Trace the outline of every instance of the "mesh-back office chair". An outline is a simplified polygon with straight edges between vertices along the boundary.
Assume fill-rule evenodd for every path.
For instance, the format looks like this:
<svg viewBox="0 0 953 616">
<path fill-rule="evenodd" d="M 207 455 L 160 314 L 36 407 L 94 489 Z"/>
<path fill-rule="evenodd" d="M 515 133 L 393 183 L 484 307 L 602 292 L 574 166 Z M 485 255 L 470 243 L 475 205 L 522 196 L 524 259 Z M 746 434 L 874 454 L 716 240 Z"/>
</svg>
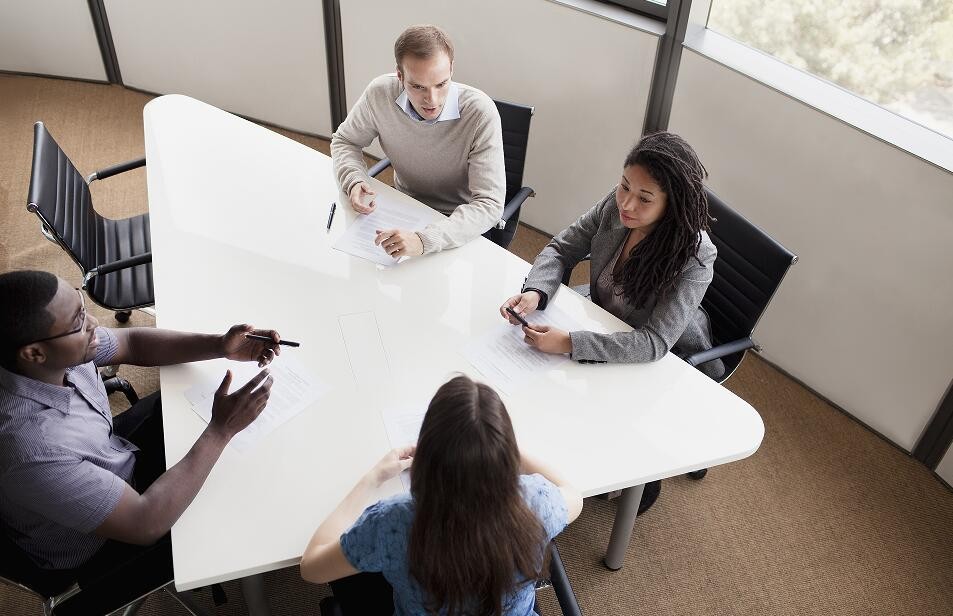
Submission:
<svg viewBox="0 0 953 616">
<path fill-rule="evenodd" d="M 66 251 L 80 268 L 84 276 L 83 288 L 95 303 L 116 312 L 116 320 L 126 322 L 132 309 L 154 305 L 154 297 L 151 261 L 151 240 L 148 213 L 123 219 L 109 219 L 101 216 L 93 209 L 88 183 L 146 165 L 145 158 L 127 162 L 93 173 L 85 180 L 46 129 L 41 121 L 34 124 L 35 134 L 32 170 L 27 209 L 40 217 L 42 234 Z"/>
<path fill-rule="evenodd" d="M 193 603 L 187 596 L 181 595 L 174 590 L 172 579 L 164 582 L 140 596 L 131 596 L 128 590 L 131 581 L 135 580 L 136 572 L 134 568 L 126 568 L 114 571 L 103 577 L 92 579 L 80 579 L 63 588 L 63 582 L 39 567 L 10 539 L 6 525 L 0 524 L 0 582 L 26 591 L 38 597 L 42 602 L 42 615 L 47 616 L 90 616 L 107 613 L 122 609 L 123 616 L 132 616 L 150 595 L 160 590 L 170 595 L 192 616 L 204 616 L 204 611 Z"/>
<path fill-rule="evenodd" d="M 500 221 L 497 226 L 486 232 L 484 236 L 505 249 L 510 244 L 517 229 L 521 207 L 524 201 L 535 194 L 534 189 L 522 185 L 531 119 L 534 112 L 533 107 L 495 100 L 501 119 L 506 179 L 506 190 L 504 210 Z M 370 168 L 368 174 L 373 178 L 390 165 L 389 159 L 385 158 Z"/>
<path fill-rule="evenodd" d="M 548 580 L 544 580 L 537 584 L 537 590 L 551 585 L 554 589 L 561 612 L 565 616 L 581 616 L 581 611 L 562 562 L 555 541 L 550 543 L 551 555 Z M 335 597 L 331 596 L 321 600 L 320 609 L 321 616 L 377 616 L 377 614 L 350 614 Z M 388 591 L 393 591 L 381 574 L 359 574 L 351 577 L 357 579 L 360 575 L 361 579 L 357 584 L 369 584 L 373 586 L 373 596 L 386 597 Z M 379 614 L 388 616 L 394 612 L 393 602 L 384 601 L 375 608 Z"/>
<path fill-rule="evenodd" d="M 721 359 L 725 366 L 725 372 L 719 382 L 724 382 L 737 368 L 748 349 L 759 348 L 752 338 L 753 331 L 780 285 L 789 268 L 797 261 L 798 257 L 731 208 L 713 192 L 706 188 L 710 215 L 716 219 L 710 225 L 710 236 L 718 251 L 713 277 L 701 304 L 709 316 L 713 335 L 713 347 L 685 358 L 694 367 L 715 359 Z M 707 468 L 689 473 L 689 478 L 700 479 L 706 475 Z M 562 281 L 567 285 L 571 271 L 566 271 Z"/>
</svg>

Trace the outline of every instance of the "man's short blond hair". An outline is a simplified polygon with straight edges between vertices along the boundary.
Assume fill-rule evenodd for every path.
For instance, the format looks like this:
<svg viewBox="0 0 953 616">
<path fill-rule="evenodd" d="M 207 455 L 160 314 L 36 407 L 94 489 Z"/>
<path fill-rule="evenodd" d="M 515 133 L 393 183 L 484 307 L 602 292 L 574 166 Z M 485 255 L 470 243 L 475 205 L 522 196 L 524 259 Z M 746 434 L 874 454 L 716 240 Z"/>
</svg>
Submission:
<svg viewBox="0 0 953 616">
<path fill-rule="evenodd" d="M 454 58 L 454 48 L 449 36 L 444 30 L 434 25 L 414 25 L 403 31 L 396 41 L 394 47 L 394 54 L 398 69 L 402 70 L 402 59 L 408 55 L 418 58 L 425 59 L 430 58 L 441 51 L 445 52 L 452 63 Z"/>
</svg>

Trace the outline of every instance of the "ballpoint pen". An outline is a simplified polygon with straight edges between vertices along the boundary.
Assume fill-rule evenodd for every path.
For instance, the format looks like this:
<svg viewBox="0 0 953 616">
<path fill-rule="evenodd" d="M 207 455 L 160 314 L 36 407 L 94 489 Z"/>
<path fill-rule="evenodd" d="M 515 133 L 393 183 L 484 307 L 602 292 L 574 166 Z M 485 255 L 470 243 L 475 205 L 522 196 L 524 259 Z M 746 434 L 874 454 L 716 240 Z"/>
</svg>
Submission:
<svg viewBox="0 0 953 616">
<path fill-rule="evenodd" d="M 336 209 L 336 202 L 332 202 L 328 218 L 326 231 L 330 231 L 332 223 Z"/>
<path fill-rule="evenodd" d="M 271 337 L 251 334 L 245 334 L 246 338 L 268 342 L 274 342 Z M 277 344 L 292 347 L 299 347 L 301 343 L 285 340 L 280 340 Z"/>
<path fill-rule="evenodd" d="M 527 321 L 517 313 L 510 307 L 506 307 L 505 311 L 515 318 L 523 326 L 533 329 Z"/>
</svg>

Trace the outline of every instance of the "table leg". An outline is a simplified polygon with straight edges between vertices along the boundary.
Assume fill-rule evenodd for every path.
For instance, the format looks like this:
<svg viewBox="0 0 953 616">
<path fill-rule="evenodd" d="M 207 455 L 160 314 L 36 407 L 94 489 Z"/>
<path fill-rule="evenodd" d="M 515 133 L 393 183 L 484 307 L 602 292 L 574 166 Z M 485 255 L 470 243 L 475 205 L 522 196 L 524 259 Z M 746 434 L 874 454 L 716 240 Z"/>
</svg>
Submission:
<svg viewBox="0 0 953 616">
<path fill-rule="evenodd" d="M 255 574 L 241 578 L 241 588 L 248 610 L 249 616 L 270 616 L 271 612 L 265 589 L 264 578 L 264 574 Z"/>
<path fill-rule="evenodd" d="M 618 499 L 617 509 L 609 542 L 604 560 L 605 566 L 614 571 L 621 569 L 633 530 L 633 526 L 638 513 L 638 509 L 645 485 L 637 485 L 623 490 L 621 495 Z"/>
</svg>

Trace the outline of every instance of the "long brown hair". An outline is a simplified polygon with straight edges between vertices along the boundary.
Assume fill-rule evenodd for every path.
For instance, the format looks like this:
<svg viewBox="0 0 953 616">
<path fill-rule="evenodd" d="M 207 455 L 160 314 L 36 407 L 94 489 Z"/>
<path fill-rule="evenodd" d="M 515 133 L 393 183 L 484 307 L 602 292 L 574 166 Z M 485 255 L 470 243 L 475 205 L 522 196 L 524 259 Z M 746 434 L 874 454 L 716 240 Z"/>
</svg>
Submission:
<svg viewBox="0 0 953 616">
<path fill-rule="evenodd" d="M 499 616 L 503 613 L 503 598 L 519 584 L 538 579 L 546 565 L 548 545 L 545 529 L 523 499 L 519 485 L 520 455 L 509 416 L 500 398 L 491 387 L 459 375 L 442 386 L 431 401 L 423 422 L 411 471 L 411 493 L 415 502 L 415 515 L 409 538 L 408 556 L 410 572 L 425 593 L 432 614 L 446 607 L 449 616 L 471 613 Z"/>
<path fill-rule="evenodd" d="M 655 229 L 635 247 L 623 264 L 620 281 L 626 301 L 641 309 L 652 294 L 660 298 L 675 288 L 678 276 L 688 259 L 693 257 L 701 264 L 697 256 L 701 241 L 700 231 L 709 229 L 708 203 L 703 181 L 708 174 L 692 147 L 679 136 L 666 132 L 659 132 L 642 137 L 625 159 L 624 168 L 637 165 L 644 168 L 664 192 L 667 200 L 666 210 Z"/>
</svg>

